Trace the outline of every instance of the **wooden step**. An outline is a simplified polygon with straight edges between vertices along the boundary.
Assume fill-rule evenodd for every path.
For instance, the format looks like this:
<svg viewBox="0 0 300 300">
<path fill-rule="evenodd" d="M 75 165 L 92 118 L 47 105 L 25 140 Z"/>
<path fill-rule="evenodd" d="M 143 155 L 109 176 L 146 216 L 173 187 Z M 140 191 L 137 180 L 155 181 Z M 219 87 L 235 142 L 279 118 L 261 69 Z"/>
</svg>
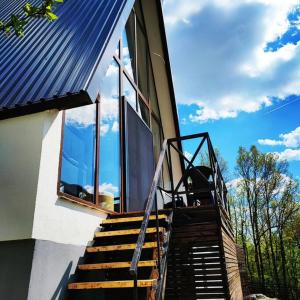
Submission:
<svg viewBox="0 0 300 300">
<path fill-rule="evenodd" d="M 109 219 L 103 220 L 101 224 L 114 224 L 130 222 L 139 222 L 143 221 L 144 216 L 138 216 L 136 217 L 129 217 L 119 218 Z M 159 215 L 158 214 L 158 219 L 160 220 L 164 219 L 165 220 L 167 219 L 167 215 L 163 214 Z M 149 218 L 149 220 L 156 220 L 156 216 L 155 215 L 151 215 Z"/>
<path fill-rule="evenodd" d="M 78 265 L 78 269 L 83 270 L 91 270 L 110 269 L 125 268 L 129 268 L 131 264 L 131 262 L 113 262 L 109 263 L 104 263 L 86 264 Z M 141 261 L 138 263 L 138 267 L 155 267 L 157 264 L 158 263 L 154 260 L 151 260 L 147 261 Z"/>
<path fill-rule="evenodd" d="M 86 282 L 72 283 L 68 284 L 68 289 L 71 290 L 92 289 L 97 289 L 118 288 L 133 288 L 134 286 L 134 281 L 132 280 L 124 280 L 122 281 L 111 281 L 91 282 Z M 137 282 L 137 286 L 141 288 L 145 287 L 149 287 L 156 286 L 158 280 L 154 279 L 148 279 L 146 280 L 138 280 Z"/>
<path fill-rule="evenodd" d="M 117 245 L 99 246 L 94 246 L 96 247 L 91 246 L 86 248 L 86 251 L 89 253 L 101 252 L 112 251 L 118 251 L 133 250 L 136 248 L 136 244 L 119 244 L 121 245 Z M 157 246 L 157 242 L 147 242 L 143 245 L 143 249 L 156 248 Z"/>
<path fill-rule="evenodd" d="M 129 230 L 124 230 L 106 231 L 100 231 L 95 233 L 95 237 L 104 237 L 117 236 L 132 235 L 136 235 L 140 233 L 140 229 L 127 229 Z M 156 228 L 154 227 L 152 228 L 147 228 L 146 233 L 156 233 Z M 159 232 L 164 232 L 164 228 L 163 227 L 159 227 Z"/>
</svg>

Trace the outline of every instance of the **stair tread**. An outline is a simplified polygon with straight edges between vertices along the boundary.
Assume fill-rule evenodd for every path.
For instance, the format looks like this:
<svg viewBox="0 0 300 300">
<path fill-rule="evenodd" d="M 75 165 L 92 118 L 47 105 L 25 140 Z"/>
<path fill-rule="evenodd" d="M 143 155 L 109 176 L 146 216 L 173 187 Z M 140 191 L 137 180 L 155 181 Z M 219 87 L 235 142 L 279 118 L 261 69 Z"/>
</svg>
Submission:
<svg viewBox="0 0 300 300">
<path fill-rule="evenodd" d="M 135 222 L 139 222 L 143 220 L 144 216 L 139 216 L 135 217 L 127 217 L 121 218 L 107 219 L 102 221 L 102 224 L 116 224 L 120 223 Z M 158 215 L 158 220 L 167 219 L 167 215 L 163 214 L 159 214 L 161 215 Z M 156 218 L 156 216 L 155 215 L 151 215 L 149 218 L 149 220 L 155 220 Z"/>
<path fill-rule="evenodd" d="M 68 284 L 68 289 L 91 289 L 112 288 L 133 288 L 134 286 L 134 281 L 132 280 L 122 280 L 120 281 L 110 281 L 90 282 L 80 282 L 72 283 Z M 156 279 L 146 279 L 144 280 L 138 280 L 137 282 L 137 286 L 140 287 L 151 287 L 156 285 L 157 281 Z"/>
<path fill-rule="evenodd" d="M 78 265 L 78 268 L 81 270 L 94 270 L 105 269 L 124 268 L 129 268 L 131 264 L 131 262 L 112 262 L 108 263 L 102 263 L 84 264 Z M 138 267 L 153 267 L 157 266 L 157 264 L 156 260 L 150 260 L 146 261 L 141 261 L 138 263 Z"/>
<path fill-rule="evenodd" d="M 98 246 L 91 246 L 86 248 L 87 252 L 91 253 L 96 252 L 115 251 L 128 250 L 132 250 L 136 248 L 136 244 L 134 243 L 132 244 L 122 244 L 116 245 Z M 156 248 L 157 246 L 157 242 L 147 242 L 143 245 L 143 249 L 150 248 Z"/>
<path fill-rule="evenodd" d="M 95 237 L 105 237 L 114 236 L 133 235 L 138 234 L 140 233 L 140 229 L 128 229 L 126 230 L 105 231 L 99 231 L 95 233 Z M 149 227 L 151 228 L 147 228 L 146 233 L 156 233 L 156 227 Z M 163 227 L 159 227 L 159 232 L 163 232 L 164 230 L 164 228 Z"/>
</svg>

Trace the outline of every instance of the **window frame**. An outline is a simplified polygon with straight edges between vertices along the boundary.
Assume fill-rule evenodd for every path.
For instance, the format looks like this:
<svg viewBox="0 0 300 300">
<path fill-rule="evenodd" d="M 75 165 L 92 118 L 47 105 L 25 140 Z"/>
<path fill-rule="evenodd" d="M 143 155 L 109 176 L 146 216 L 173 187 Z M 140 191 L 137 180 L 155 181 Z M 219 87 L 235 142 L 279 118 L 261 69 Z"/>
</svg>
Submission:
<svg viewBox="0 0 300 300">
<path fill-rule="evenodd" d="M 117 45 L 117 49 L 113 55 L 112 59 L 119 65 L 119 104 L 120 156 L 120 210 L 119 212 L 108 210 L 99 206 L 99 172 L 101 167 L 100 164 L 100 127 L 101 89 L 95 102 L 96 108 L 96 132 L 95 167 L 95 172 L 94 179 L 95 183 L 94 192 L 94 201 L 90 202 L 80 198 L 60 191 L 60 186 L 62 170 L 62 158 L 66 112 L 64 109 L 62 116 L 62 122 L 60 148 L 57 185 L 57 196 L 75 203 L 103 212 L 113 214 L 118 214 L 125 211 L 126 185 L 126 153 L 124 146 L 125 140 L 123 112 L 124 114 L 124 87 L 123 74 L 133 87 L 136 93 L 136 111 L 142 120 L 149 129 L 153 132 L 152 122 L 152 118 L 154 118 L 160 129 L 160 135 L 163 141 L 165 137 L 161 120 L 161 116 L 157 92 L 151 55 L 148 38 L 147 31 L 144 32 L 143 24 L 145 24 L 144 15 L 141 2 L 137 0 L 135 5 L 140 5 L 143 20 L 140 20 L 136 13 L 134 6 L 132 10 L 134 16 L 135 32 L 134 30 L 135 50 L 135 65 L 136 83 L 123 64 L 123 40 L 122 35 Z M 138 22 L 146 39 L 147 57 L 146 63 L 147 73 L 147 96 L 146 98 L 139 88 L 138 83 L 139 82 L 138 65 L 139 61 L 137 47 L 137 22 Z M 152 72 L 153 83 L 156 96 L 156 98 L 152 100 L 157 101 L 158 115 L 156 114 L 151 105 L 150 86 L 150 72 Z M 146 123 L 141 114 L 139 106 L 139 99 L 142 101 L 149 113 L 149 124 Z"/>
</svg>

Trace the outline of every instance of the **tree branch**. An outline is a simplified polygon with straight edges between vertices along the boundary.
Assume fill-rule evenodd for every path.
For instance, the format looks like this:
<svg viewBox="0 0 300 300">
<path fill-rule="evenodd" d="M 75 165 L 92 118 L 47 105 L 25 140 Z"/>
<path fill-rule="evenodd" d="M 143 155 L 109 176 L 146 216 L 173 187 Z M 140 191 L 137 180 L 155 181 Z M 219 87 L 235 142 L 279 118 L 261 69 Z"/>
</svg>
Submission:
<svg viewBox="0 0 300 300">
<path fill-rule="evenodd" d="M 9 19 L 9 20 L 5 22 L 0 19 L 0 32 L 3 32 L 9 35 L 13 29 L 16 35 L 20 37 L 24 37 L 24 29 L 25 25 L 29 22 L 30 18 L 35 18 L 40 17 L 48 19 L 50 21 L 55 21 L 58 17 L 53 11 L 55 7 L 55 4 L 59 3 L 63 3 L 63 0 L 44 0 L 40 6 L 34 6 L 27 2 L 23 8 L 23 15 L 16 15 L 12 14 Z"/>
</svg>

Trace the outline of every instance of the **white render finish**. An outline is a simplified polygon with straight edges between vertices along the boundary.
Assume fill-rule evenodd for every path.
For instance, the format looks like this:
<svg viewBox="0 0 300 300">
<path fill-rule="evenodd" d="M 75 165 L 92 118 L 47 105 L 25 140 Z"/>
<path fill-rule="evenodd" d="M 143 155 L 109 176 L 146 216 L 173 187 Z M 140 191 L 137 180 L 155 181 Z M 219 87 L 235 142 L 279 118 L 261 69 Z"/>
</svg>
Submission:
<svg viewBox="0 0 300 300">
<path fill-rule="evenodd" d="M 20 239 L 26 239 L 31 237 L 36 194 L 39 171 L 39 167 L 41 151 L 41 144 L 43 136 L 43 131 L 44 113 L 3 120 L 0 121 L 0 217 L 0 241 Z"/>
<path fill-rule="evenodd" d="M 106 218 L 107 215 L 98 211 L 57 197 L 57 185 L 61 136 L 62 116 L 62 112 L 50 111 L 45 118 L 40 165 L 34 220 L 33 232 L 32 237 L 36 239 L 48 240 L 60 243 L 78 245 L 86 245 L 93 237 L 95 231 L 99 225 L 101 219 Z"/>
<path fill-rule="evenodd" d="M 107 217 L 104 213 L 57 197 L 57 185 L 61 137 L 62 113 L 55 110 L 50 110 L 44 112 L 0 121 L 0 178 L 0 241 L 24 239 L 33 238 L 47 240 L 59 243 L 78 245 L 86 245 L 92 239 L 94 232 L 102 219 Z"/>
</svg>

